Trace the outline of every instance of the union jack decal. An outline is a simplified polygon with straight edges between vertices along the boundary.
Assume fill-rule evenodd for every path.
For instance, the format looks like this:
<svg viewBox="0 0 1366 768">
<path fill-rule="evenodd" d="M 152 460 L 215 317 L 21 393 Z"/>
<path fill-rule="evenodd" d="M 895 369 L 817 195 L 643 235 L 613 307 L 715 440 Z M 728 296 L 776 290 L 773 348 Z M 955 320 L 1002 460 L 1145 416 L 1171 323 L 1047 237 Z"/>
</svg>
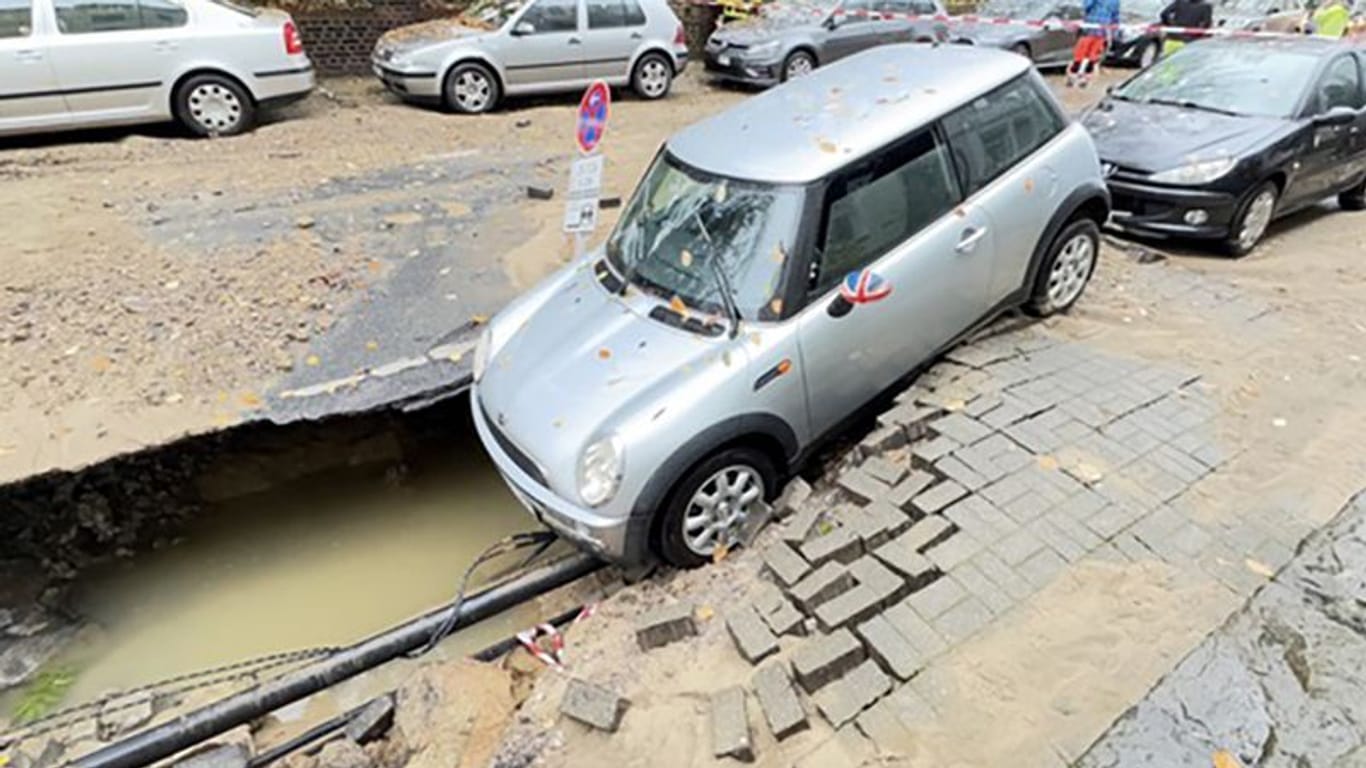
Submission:
<svg viewBox="0 0 1366 768">
<path fill-rule="evenodd" d="M 864 269 L 860 271 L 851 272 L 847 275 L 840 288 L 841 296 L 850 303 L 855 305 L 872 303 L 886 298 L 892 291 L 892 284 L 870 269 Z"/>
</svg>

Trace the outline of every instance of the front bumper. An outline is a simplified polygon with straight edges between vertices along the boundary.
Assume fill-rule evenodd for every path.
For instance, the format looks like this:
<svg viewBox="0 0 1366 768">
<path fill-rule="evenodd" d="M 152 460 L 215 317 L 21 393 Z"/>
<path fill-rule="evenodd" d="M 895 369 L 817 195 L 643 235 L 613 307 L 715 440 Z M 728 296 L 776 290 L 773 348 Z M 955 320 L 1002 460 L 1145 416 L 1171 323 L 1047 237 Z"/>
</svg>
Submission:
<svg viewBox="0 0 1366 768">
<path fill-rule="evenodd" d="M 602 558 L 614 561 L 636 561 L 642 558 L 640 531 L 630 518 L 606 517 L 565 500 L 528 473 L 503 447 L 493 425 L 489 422 L 479 399 L 477 387 L 471 387 L 470 392 L 471 409 L 476 430 L 484 447 L 504 481 L 518 499 L 538 521 L 568 540 Z"/>
<path fill-rule="evenodd" d="M 402 98 L 417 101 L 436 101 L 442 98 L 440 79 L 435 71 L 409 71 L 399 70 L 375 60 L 372 64 L 372 71 L 388 90 Z"/>
<path fill-rule="evenodd" d="M 1221 239 L 1228 236 L 1238 199 L 1232 193 L 1196 188 L 1183 188 L 1140 183 L 1135 181 L 1111 179 L 1108 184 L 1112 199 L 1112 212 L 1109 224 L 1131 234 L 1164 237 L 1185 237 L 1205 239 Z M 1198 224 L 1189 223 L 1186 218 L 1190 211 L 1205 211 L 1206 219 Z"/>
<path fill-rule="evenodd" d="M 724 50 L 718 51 L 707 50 L 704 57 L 704 68 L 707 74 L 716 79 L 756 86 L 767 87 L 778 84 L 781 80 L 782 60 L 768 61 L 752 61 Z"/>
</svg>

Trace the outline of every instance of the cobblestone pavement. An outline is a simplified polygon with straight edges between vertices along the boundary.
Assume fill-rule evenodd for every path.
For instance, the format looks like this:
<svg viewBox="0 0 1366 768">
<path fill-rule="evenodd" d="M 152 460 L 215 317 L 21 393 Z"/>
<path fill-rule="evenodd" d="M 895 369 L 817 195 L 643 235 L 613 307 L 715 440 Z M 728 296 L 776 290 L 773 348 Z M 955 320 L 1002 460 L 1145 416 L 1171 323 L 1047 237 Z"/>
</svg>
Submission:
<svg viewBox="0 0 1366 768">
<path fill-rule="evenodd" d="M 1366 671 L 1361 662 L 1366 653 L 1366 497 L 1359 494 L 1331 524 L 1309 538 L 1292 561 L 1252 598 L 1248 605 L 1179 664 L 1144 700 L 1131 710 L 1078 762 L 1078 768 L 1119 768 L 1123 766 L 1262 766 L 1266 768 L 1317 766 L 1366 767 Z"/>
</svg>

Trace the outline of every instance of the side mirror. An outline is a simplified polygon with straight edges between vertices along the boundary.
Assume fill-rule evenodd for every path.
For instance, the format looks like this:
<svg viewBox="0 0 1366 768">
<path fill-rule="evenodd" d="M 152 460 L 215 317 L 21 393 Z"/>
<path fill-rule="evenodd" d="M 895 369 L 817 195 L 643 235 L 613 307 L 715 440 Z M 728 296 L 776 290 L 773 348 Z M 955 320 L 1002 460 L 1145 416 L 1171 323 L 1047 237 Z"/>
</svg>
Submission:
<svg viewBox="0 0 1366 768">
<path fill-rule="evenodd" d="M 529 22 L 521 21 L 516 24 L 512 30 L 512 35 L 517 36 L 525 36 L 535 34 L 535 25 Z"/>
<path fill-rule="evenodd" d="M 835 15 L 831 15 L 824 20 L 823 26 L 828 30 L 836 30 L 840 25 L 840 17 Z"/>
<path fill-rule="evenodd" d="M 1325 127 L 1337 127 L 1349 125 L 1358 118 L 1358 112 L 1350 107 L 1342 106 L 1335 106 L 1326 112 L 1315 116 L 1312 120 L 1316 126 Z"/>
<path fill-rule="evenodd" d="M 827 312 L 831 317 L 836 319 L 844 317 L 853 309 L 854 305 L 841 294 L 837 294 L 827 307 Z"/>
</svg>

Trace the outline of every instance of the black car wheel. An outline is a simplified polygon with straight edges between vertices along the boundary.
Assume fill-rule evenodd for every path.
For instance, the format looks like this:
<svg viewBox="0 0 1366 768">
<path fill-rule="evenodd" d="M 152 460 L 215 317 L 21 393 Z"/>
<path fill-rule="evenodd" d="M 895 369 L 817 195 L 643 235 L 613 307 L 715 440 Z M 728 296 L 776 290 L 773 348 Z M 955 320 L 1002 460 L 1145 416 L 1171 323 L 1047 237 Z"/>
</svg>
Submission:
<svg viewBox="0 0 1366 768">
<path fill-rule="evenodd" d="M 1239 208 L 1224 244 L 1224 250 L 1233 258 L 1240 258 L 1251 252 L 1262 239 L 1274 215 L 1279 195 L 1279 187 L 1273 182 L 1267 181 L 1257 187 L 1244 199 Z"/>
<path fill-rule="evenodd" d="M 471 62 L 458 65 L 451 70 L 446 79 L 444 88 L 446 105 L 452 110 L 466 114 L 478 114 L 488 112 L 496 106 L 500 97 L 500 86 L 494 74 L 483 65 Z"/>
<path fill-rule="evenodd" d="M 781 78 L 783 82 L 809 74 L 816 68 L 817 63 L 814 57 L 810 52 L 803 50 L 797 50 L 788 55 L 782 66 Z"/>
<path fill-rule="evenodd" d="M 718 550 L 728 549 L 735 544 L 746 519 L 776 495 L 778 478 L 773 462 L 761 451 L 743 445 L 723 450 L 703 461 L 687 473 L 666 502 L 656 535 L 658 555 L 669 564 L 682 568 L 694 568 L 709 562 Z"/>
<path fill-rule="evenodd" d="M 669 93 L 674 75 L 672 63 L 660 53 L 651 52 L 644 55 L 638 62 L 632 75 L 633 90 L 643 99 L 654 100 L 662 98 Z"/>
<path fill-rule="evenodd" d="M 1016 43 L 1009 48 L 1011 52 L 1026 58 L 1032 60 L 1032 53 L 1028 44 L 1024 43 Z"/>
<path fill-rule="evenodd" d="M 251 97 L 240 84 L 227 76 L 216 74 L 206 74 L 192 77 L 180 86 L 176 93 L 175 104 L 177 117 L 193 134 L 200 136 L 231 136 L 245 132 L 253 126 L 255 121 L 255 105 Z"/>
<path fill-rule="evenodd" d="M 1363 181 L 1354 187 L 1339 194 L 1338 198 L 1340 207 L 1344 210 L 1351 211 L 1357 211 L 1366 210 L 1366 178 Z"/>
<path fill-rule="evenodd" d="M 1155 40 L 1151 40 L 1144 43 L 1137 58 L 1137 64 L 1141 69 L 1145 69 L 1157 62 L 1160 57 L 1161 51 L 1161 45 L 1159 41 Z"/>
<path fill-rule="evenodd" d="M 1029 300 L 1025 308 L 1031 314 L 1042 317 L 1068 311 L 1081 296 L 1094 271 L 1100 253 L 1100 232 L 1097 223 L 1087 217 L 1072 222 L 1055 237 L 1042 263 Z"/>
</svg>

